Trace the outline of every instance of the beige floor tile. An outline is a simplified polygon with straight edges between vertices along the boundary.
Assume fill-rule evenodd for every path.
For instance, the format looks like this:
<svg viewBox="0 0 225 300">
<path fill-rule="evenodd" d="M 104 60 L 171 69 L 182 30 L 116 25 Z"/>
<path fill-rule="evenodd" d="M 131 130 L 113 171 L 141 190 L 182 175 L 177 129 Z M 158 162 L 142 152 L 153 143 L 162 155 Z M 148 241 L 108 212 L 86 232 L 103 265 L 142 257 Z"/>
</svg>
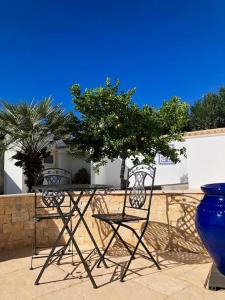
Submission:
<svg viewBox="0 0 225 300">
<path fill-rule="evenodd" d="M 150 288 L 155 291 L 166 295 L 169 296 L 175 293 L 180 291 L 189 285 L 188 284 L 188 283 L 184 281 L 177 278 L 174 278 L 167 275 L 164 275 L 163 272 L 157 271 L 159 272 L 150 275 L 137 278 L 133 280 L 144 285 Z"/>
<path fill-rule="evenodd" d="M 124 283 L 116 282 L 97 289 L 90 288 L 87 282 L 78 286 L 71 286 L 65 289 L 51 293 L 40 298 L 42 300 L 54 299 L 55 300 L 74 299 L 91 300 L 95 299 L 102 300 L 124 300 L 128 299 L 131 300 L 135 300 L 140 298 L 144 300 L 152 299 L 157 300 L 162 300 L 166 298 L 166 296 L 152 290 L 137 283 L 133 282 L 128 282 Z"/>
<path fill-rule="evenodd" d="M 209 264 L 203 264 L 198 266 L 192 270 L 189 271 L 179 275 L 179 279 L 180 278 L 194 285 L 194 286 L 203 287 L 204 287 L 207 277 L 211 269 L 211 263 L 207 263 Z"/>
<path fill-rule="evenodd" d="M 1 262 L 0 263 L 0 278 L 5 275 L 14 272 L 27 268 L 28 264 L 29 266 L 28 259 L 26 258 L 21 258 L 19 259 L 9 260 Z"/>
<path fill-rule="evenodd" d="M 165 275 L 171 276 L 176 278 L 178 277 L 179 279 L 179 276 L 184 274 L 188 272 L 190 272 L 198 267 L 198 265 L 178 265 L 176 266 L 177 265 L 166 268 L 162 268 L 162 273 Z"/>
<path fill-rule="evenodd" d="M 171 300 L 191 300 L 189 299 L 198 300 L 224 300 L 225 298 L 225 291 L 210 291 L 204 288 L 201 288 L 193 286 L 189 286 L 178 293 L 177 293 L 166 299 Z"/>
<path fill-rule="evenodd" d="M 161 260 L 162 271 L 159 271 L 150 261 L 140 258 L 135 259 L 132 263 L 124 283 L 119 281 L 123 268 L 112 263 L 108 262 L 109 267 L 107 270 L 103 267 L 93 269 L 93 276 L 99 288 L 94 290 L 92 285 L 86 274 L 82 265 L 77 269 L 72 272 L 74 268 L 70 263 L 72 258 L 63 259 L 61 266 L 54 265 L 50 266 L 46 271 L 41 281 L 46 283 L 34 287 L 34 282 L 40 269 L 29 271 L 30 261 L 29 253 L 18 250 L 12 255 L 0 256 L 0 300 L 29 300 L 35 299 L 44 300 L 71 299 L 91 300 L 95 299 L 114 300 L 127 300 L 150 299 L 155 300 L 168 299 L 173 300 L 186 299 L 190 300 L 190 298 L 200 300 L 225 299 L 225 291 L 210 291 L 202 287 L 204 284 L 212 264 L 183 264 L 173 261 Z M 113 257 L 112 259 L 124 266 L 129 257 Z M 39 264 L 43 263 L 43 260 L 36 260 L 35 263 Z M 93 257 L 92 264 L 97 257 Z M 79 257 L 75 257 L 76 262 Z"/>
<path fill-rule="evenodd" d="M 54 266 L 50 266 L 45 273 L 41 282 L 52 282 L 48 284 L 41 284 L 37 286 L 33 285 L 38 273 L 38 270 L 29 271 L 29 269 L 25 269 L 1 276 L 0 281 L 0 288 L 1 294 L 0 299 L 3 300 L 7 299 L 14 300 L 20 300 L 33 299 L 34 297 L 41 296 L 47 293 L 69 286 L 73 284 L 73 280 L 63 280 L 65 277 L 65 272 L 58 269 Z M 57 281 L 61 279 L 63 281 Z"/>
</svg>

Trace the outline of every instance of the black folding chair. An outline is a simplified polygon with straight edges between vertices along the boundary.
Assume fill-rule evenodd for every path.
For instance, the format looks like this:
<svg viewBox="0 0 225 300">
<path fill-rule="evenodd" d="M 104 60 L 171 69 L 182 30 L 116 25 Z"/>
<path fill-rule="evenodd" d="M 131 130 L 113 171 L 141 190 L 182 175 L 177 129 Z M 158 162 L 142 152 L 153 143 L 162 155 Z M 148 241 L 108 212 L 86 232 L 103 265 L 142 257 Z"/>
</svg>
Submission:
<svg viewBox="0 0 225 300">
<path fill-rule="evenodd" d="M 42 192 L 42 196 L 40 201 L 37 200 L 36 190 L 35 193 L 35 200 L 34 223 L 34 228 L 32 248 L 31 265 L 30 269 L 33 270 L 33 260 L 39 258 L 48 257 L 48 254 L 39 254 L 40 250 L 46 249 L 46 246 L 37 245 L 37 226 L 42 220 L 44 221 L 49 220 L 60 219 L 61 217 L 57 211 L 56 208 L 55 202 L 66 210 L 65 215 L 69 215 L 71 208 L 71 200 L 67 201 L 67 203 L 64 203 L 65 197 L 65 192 L 52 192 L 46 191 Z M 37 178 L 36 182 L 45 185 L 52 185 L 71 184 L 72 179 L 71 176 L 71 172 L 60 168 L 47 168 L 42 171 Z M 40 213 L 39 210 L 43 211 L 44 208 L 51 209 L 52 212 L 45 212 Z M 73 255 L 73 249 L 73 248 L 68 250 L 72 253 L 69 255 Z M 70 225 L 72 228 L 72 220 Z"/>
<path fill-rule="evenodd" d="M 47 168 L 43 170 L 40 176 L 41 180 L 42 180 L 42 184 L 47 185 L 66 184 L 71 184 L 72 180 L 72 176 L 71 172 L 64 169 L 58 168 Z"/>
<path fill-rule="evenodd" d="M 93 217 L 105 222 L 110 225 L 113 230 L 113 235 L 100 258 L 98 265 L 99 267 L 115 237 L 117 236 L 122 243 L 130 254 L 130 258 L 122 274 L 120 281 L 124 281 L 124 279 L 131 263 L 131 262 L 135 257 L 135 255 L 140 244 L 141 244 L 149 256 L 143 255 L 144 257 L 153 261 L 156 266 L 159 270 L 161 269 L 159 265 L 145 244 L 142 239 L 147 228 L 150 214 L 151 201 L 156 169 L 148 165 L 143 164 L 132 167 L 128 172 L 127 181 L 127 186 L 125 192 L 125 196 L 123 208 L 122 213 L 104 214 L 94 214 Z M 129 245 L 125 241 L 118 232 L 120 227 L 126 228 L 132 231 L 137 239 L 137 243 L 134 248 L 130 249 Z M 144 226 L 140 235 L 138 235 L 134 228 L 133 228 L 128 224 L 134 222 L 145 222 Z M 131 214 L 132 211 L 138 211 L 140 215 L 135 214 Z M 149 184 L 145 187 L 145 183 Z M 133 187 L 129 188 L 129 185 Z M 146 191 L 149 190 L 149 193 Z"/>
</svg>

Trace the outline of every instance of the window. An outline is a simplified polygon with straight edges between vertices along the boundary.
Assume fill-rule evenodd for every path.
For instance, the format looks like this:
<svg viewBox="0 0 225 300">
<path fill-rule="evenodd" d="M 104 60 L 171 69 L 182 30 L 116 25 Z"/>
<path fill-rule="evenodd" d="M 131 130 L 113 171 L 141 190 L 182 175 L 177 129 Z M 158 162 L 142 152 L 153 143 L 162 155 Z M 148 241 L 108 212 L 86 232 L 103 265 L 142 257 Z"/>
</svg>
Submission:
<svg viewBox="0 0 225 300">
<path fill-rule="evenodd" d="M 44 159 L 44 163 L 47 164 L 54 164 L 54 156 L 51 154 L 49 155 L 45 158 Z"/>
<path fill-rule="evenodd" d="M 159 165 L 171 165 L 176 164 L 172 161 L 171 160 L 171 159 L 164 156 L 160 154 L 158 156 L 158 161 Z M 170 144 L 170 148 L 174 149 L 176 147 L 172 144 Z"/>
</svg>

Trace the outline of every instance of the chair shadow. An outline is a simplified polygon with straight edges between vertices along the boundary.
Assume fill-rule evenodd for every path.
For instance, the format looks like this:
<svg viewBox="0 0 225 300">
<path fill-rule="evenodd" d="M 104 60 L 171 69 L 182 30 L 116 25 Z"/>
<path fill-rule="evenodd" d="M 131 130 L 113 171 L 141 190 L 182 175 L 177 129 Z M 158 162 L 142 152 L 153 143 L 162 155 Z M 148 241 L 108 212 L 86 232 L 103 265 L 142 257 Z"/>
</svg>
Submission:
<svg viewBox="0 0 225 300">
<path fill-rule="evenodd" d="M 172 194 L 170 195 L 166 195 L 166 223 L 153 221 L 149 221 L 144 237 L 147 244 L 150 248 L 155 250 L 157 254 L 166 260 L 169 260 L 185 264 L 202 264 L 210 262 L 212 261 L 208 254 L 199 237 L 195 227 L 195 218 L 196 208 L 200 200 L 191 195 L 183 194 L 182 196 L 178 194 Z M 174 219 L 174 210 L 180 213 L 178 217 Z M 174 223 L 174 226 L 170 225 Z"/>
<path fill-rule="evenodd" d="M 179 228 L 163 223 L 150 221 L 148 224 L 144 237 L 147 246 L 155 251 L 157 256 L 162 258 L 165 260 L 172 261 L 183 264 L 202 264 L 212 262 L 207 252 L 198 237 L 193 236 L 193 237 L 188 236 L 187 238 L 185 231 L 179 229 Z"/>
</svg>

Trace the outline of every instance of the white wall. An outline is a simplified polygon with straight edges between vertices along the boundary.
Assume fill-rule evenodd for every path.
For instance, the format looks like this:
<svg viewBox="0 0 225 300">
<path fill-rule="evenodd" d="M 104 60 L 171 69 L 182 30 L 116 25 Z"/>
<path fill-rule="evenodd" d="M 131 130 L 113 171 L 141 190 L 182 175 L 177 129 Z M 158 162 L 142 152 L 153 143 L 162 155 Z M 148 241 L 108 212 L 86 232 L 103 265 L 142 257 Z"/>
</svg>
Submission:
<svg viewBox="0 0 225 300">
<path fill-rule="evenodd" d="M 5 152 L 4 157 L 4 194 L 15 194 L 23 192 L 23 179 L 22 168 L 16 167 L 14 163 L 15 163 L 15 160 L 10 158 L 15 154 L 15 151 L 9 150 Z"/>
<path fill-rule="evenodd" d="M 12 194 L 23 193 L 27 192 L 27 187 L 24 181 L 25 177 L 23 174 L 22 168 L 16 167 L 15 164 L 16 160 L 10 159 L 15 153 L 15 151 L 9 150 L 5 152 L 4 159 L 4 194 Z M 45 165 L 45 168 L 50 167 L 62 168 L 72 172 L 72 178 L 78 170 L 85 167 L 90 175 L 90 163 L 85 162 L 83 157 L 76 158 L 72 157 L 66 148 L 58 149 L 53 150 L 53 154 L 55 155 L 54 164 L 50 165 Z"/>
<path fill-rule="evenodd" d="M 0 156 L 0 193 L 1 195 L 4 191 L 4 156 Z"/>
<path fill-rule="evenodd" d="M 93 169 L 93 165 L 92 164 L 91 171 L 91 183 L 96 184 L 106 184 L 118 187 L 120 186 L 120 173 L 121 163 L 121 159 L 117 159 L 112 162 L 109 160 L 107 164 L 104 166 L 100 168 L 99 173 L 95 173 Z M 127 169 L 132 167 L 132 161 L 127 159 L 126 161 L 125 174 L 127 174 Z"/>
<path fill-rule="evenodd" d="M 203 184 L 219 182 L 225 182 L 225 135 L 218 136 L 201 136 L 197 137 L 187 138 L 186 142 L 187 144 L 187 154 L 188 158 L 187 165 L 189 180 L 189 188 L 198 188 Z"/>
<path fill-rule="evenodd" d="M 213 135 L 187 136 L 185 142 L 173 142 L 175 148 L 180 148 L 184 146 L 186 147 L 187 159 L 183 155 L 181 158 L 181 162 L 177 164 L 160 164 L 158 155 L 156 158 L 156 172 L 155 185 L 160 185 L 188 183 L 189 189 L 199 189 L 203 184 L 219 182 L 225 182 L 225 134 L 221 133 L 220 135 Z M 99 175 L 92 173 L 92 183 L 109 184 L 119 186 L 120 182 L 119 174 L 120 172 L 120 160 L 116 160 L 112 163 L 110 162 L 102 168 Z M 127 167 L 131 167 L 133 163 L 129 160 L 126 161 Z"/>
<path fill-rule="evenodd" d="M 184 156 L 180 156 L 181 162 L 176 164 L 167 164 L 163 165 L 159 163 L 159 157 L 158 154 L 155 161 L 156 163 L 156 170 L 155 185 L 175 184 L 182 183 L 188 183 L 187 168 L 187 160 Z M 117 159 L 113 162 L 109 161 L 106 165 L 100 168 L 99 174 L 94 173 L 93 168 L 91 174 L 92 183 L 99 184 L 106 184 L 120 187 L 120 177 L 121 159 Z M 133 166 L 132 160 L 127 158 L 126 162 L 125 177 L 126 179 L 127 169 Z M 185 142 L 174 142 L 173 144 L 175 148 L 179 149 L 185 146 Z M 145 183 L 148 184 L 148 182 Z"/>
<path fill-rule="evenodd" d="M 94 184 L 107 184 L 106 170 L 105 166 L 101 167 L 98 173 L 94 171 L 93 164 L 91 166 L 91 183 Z"/>
<path fill-rule="evenodd" d="M 188 181 L 187 160 L 187 159 L 184 155 L 180 156 L 180 162 L 176 164 L 172 163 L 173 164 L 164 164 L 160 163 L 159 159 L 159 155 L 158 154 L 155 161 L 156 165 L 156 170 L 155 185 L 177 184 L 182 183 L 187 183 Z M 175 149 L 180 149 L 186 146 L 186 142 L 185 141 L 183 142 L 174 142 L 172 143 Z"/>
<path fill-rule="evenodd" d="M 91 172 L 90 167 L 90 163 L 87 163 L 84 158 L 85 157 L 73 157 L 66 148 L 62 148 L 60 149 L 56 149 L 55 152 L 55 163 L 54 167 L 66 169 L 72 173 L 72 178 L 77 172 L 79 169 L 84 168 L 88 171 L 89 175 Z"/>
<path fill-rule="evenodd" d="M 181 162 L 177 164 L 160 164 L 158 156 L 156 158 L 156 172 L 155 185 L 177 184 L 189 182 L 189 188 L 199 188 L 202 184 L 217 182 L 225 182 L 225 134 L 207 136 L 206 135 L 198 136 L 187 136 L 186 141 L 173 143 L 176 149 L 185 146 L 186 146 L 187 158 L 181 156 Z M 99 174 L 94 173 L 93 169 L 90 164 L 85 162 L 84 158 L 75 158 L 71 156 L 66 148 L 55 149 L 55 161 L 53 167 L 63 168 L 72 172 L 73 176 L 81 168 L 86 168 L 91 175 L 91 182 L 97 184 L 107 184 L 115 186 L 120 186 L 120 174 L 121 160 L 118 159 L 113 162 L 109 161 L 106 166 L 102 167 Z M 15 152 L 10 150 L 5 152 L 4 159 L 4 193 L 8 194 L 26 192 L 27 188 L 24 182 L 24 177 L 22 173 L 22 169 L 14 165 L 15 161 L 10 158 Z M 126 173 L 128 168 L 132 167 L 132 160 L 126 160 Z"/>
</svg>

